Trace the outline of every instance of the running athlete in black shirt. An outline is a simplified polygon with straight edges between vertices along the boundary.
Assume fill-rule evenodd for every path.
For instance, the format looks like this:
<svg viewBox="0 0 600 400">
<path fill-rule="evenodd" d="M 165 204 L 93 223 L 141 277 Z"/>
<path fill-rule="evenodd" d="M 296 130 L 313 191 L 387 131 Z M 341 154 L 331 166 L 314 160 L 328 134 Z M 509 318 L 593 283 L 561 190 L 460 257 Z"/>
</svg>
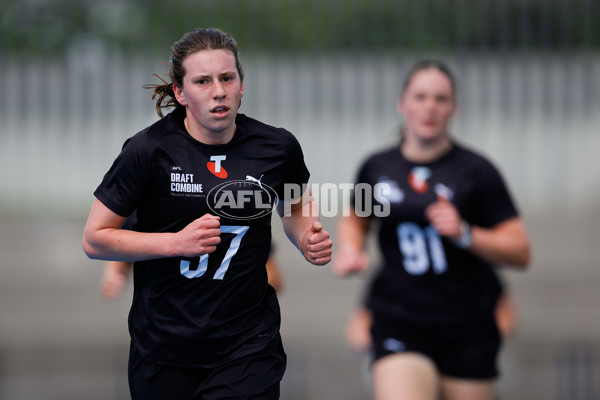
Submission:
<svg viewBox="0 0 600 400">
<path fill-rule="evenodd" d="M 173 46 L 170 64 L 170 83 L 153 86 L 159 115 L 163 107 L 176 107 L 172 112 L 129 139 L 94 193 L 95 197 L 83 235 L 83 247 L 88 257 L 134 262 L 134 295 L 129 317 L 129 329 L 132 341 L 129 364 L 130 389 L 133 399 L 277 399 L 286 361 L 279 332 L 280 313 L 275 291 L 267 283 L 266 263 L 271 243 L 271 211 L 276 203 L 286 233 L 310 263 L 322 265 L 330 261 L 332 243 L 319 221 L 310 193 L 302 193 L 286 188 L 291 184 L 298 188 L 307 183 L 309 176 L 299 143 L 289 131 L 270 126 L 238 113 L 244 89 L 242 69 L 235 39 L 216 29 L 199 29 L 186 34 Z M 123 220 L 135 210 L 138 216 L 134 230 L 120 229 Z"/>
<path fill-rule="evenodd" d="M 375 188 L 370 199 L 355 190 L 354 212 L 341 220 L 338 229 L 338 251 L 334 260 L 334 271 L 340 275 L 363 271 L 369 263 L 364 249 L 366 235 L 372 223 L 377 223 L 382 265 L 375 275 L 366 296 L 365 307 L 371 322 L 373 364 L 371 372 L 376 400 L 399 399 L 458 399 L 491 400 L 494 395 L 494 380 L 497 375 L 496 362 L 501 339 L 494 318 L 494 310 L 500 294 L 500 286 L 493 269 L 495 264 L 508 264 L 524 267 L 529 263 L 529 241 L 523 224 L 499 172 L 487 159 L 457 143 L 448 135 L 448 124 L 456 109 L 455 82 L 447 66 L 435 61 L 419 62 L 406 79 L 397 110 L 404 116 L 405 124 L 401 144 L 368 157 L 359 171 L 357 182 Z M 374 216 L 374 210 L 359 209 L 369 204 L 388 207 L 386 215 Z"/>
</svg>

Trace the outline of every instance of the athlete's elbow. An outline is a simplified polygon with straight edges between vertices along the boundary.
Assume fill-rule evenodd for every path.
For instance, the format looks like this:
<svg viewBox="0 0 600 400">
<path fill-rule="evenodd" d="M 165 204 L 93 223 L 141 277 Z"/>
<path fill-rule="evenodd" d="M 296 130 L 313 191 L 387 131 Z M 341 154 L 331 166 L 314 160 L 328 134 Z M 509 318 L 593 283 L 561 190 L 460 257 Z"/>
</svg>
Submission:
<svg viewBox="0 0 600 400">
<path fill-rule="evenodd" d="M 529 245 L 528 245 L 523 248 L 522 248 L 516 260 L 515 264 L 523 270 L 529 269 L 528 268 L 531 262 L 531 253 Z"/>
<path fill-rule="evenodd" d="M 82 248 L 87 257 L 91 259 L 99 259 L 100 257 L 100 253 L 97 247 L 93 245 L 92 241 L 88 240 L 90 239 L 84 235 L 83 239 L 82 240 Z"/>
</svg>

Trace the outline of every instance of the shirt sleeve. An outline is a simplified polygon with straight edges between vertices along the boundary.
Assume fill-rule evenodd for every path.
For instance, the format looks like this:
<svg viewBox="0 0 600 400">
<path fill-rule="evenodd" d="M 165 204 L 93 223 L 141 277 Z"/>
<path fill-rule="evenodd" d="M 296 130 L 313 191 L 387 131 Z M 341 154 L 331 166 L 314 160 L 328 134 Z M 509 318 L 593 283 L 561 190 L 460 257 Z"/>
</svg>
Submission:
<svg viewBox="0 0 600 400">
<path fill-rule="evenodd" d="M 138 206 L 146 193 L 149 185 L 151 151 L 149 151 L 144 143 L 143 139 L 139 134 L 125 141 L 121 152 L 105 175 L 102 181 L 95 191 L 94 194 L 102 203 L 118 215 L 125 216 L 131 215 Z"/>
<path fill-rule="evenodd" d="M 492 227 L 500 223 L 518 215 L 518 211 L 505 182 L 498 169 L 488 162 L 485 162 L 479 170 L 478 181 L 476 188 L 477 201 L 476 204 L 480 212 L 478 213 L 479 217 L 475 223 L 484 227 Z"/>
<path fill-rule="evenodd" d="M 135 230 L 135 226 L 137 222 L 137 210 L 134 210 L 134 212 L 128 216 L 122 224 L 121 229 L 131 230 Z"/>
<path fill-rule="evenodd" d="M 303 185 L 309 183 L 310 173 L 305 163 L 302 149 L 300 144 L 296 138 L 292 134 L 288 132 L 289 136 L 289 140 L 287 142 L 285 150 L 286 156 L 285 173 L 284 184 L 293 184 L 298 185 L 303 189 Z M 284 198 L 282 195 L 280 198 Z M 290 200 L 296 200 L 295 198 Z"/>
</svg>

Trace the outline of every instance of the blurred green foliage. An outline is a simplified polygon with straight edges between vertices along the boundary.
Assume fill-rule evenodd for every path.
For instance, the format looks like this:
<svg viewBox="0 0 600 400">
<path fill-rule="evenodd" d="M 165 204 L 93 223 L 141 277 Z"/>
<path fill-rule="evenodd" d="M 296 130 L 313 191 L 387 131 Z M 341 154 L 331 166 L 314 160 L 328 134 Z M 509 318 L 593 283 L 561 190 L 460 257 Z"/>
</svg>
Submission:
<svg viewBox="0 0 600 400">
<path fill-rule="evenodd" d="M 320 0 L 18 0 L 2 0 L 0 7 L 0 57 L 15 55 L 60 57 L 75 47 L 93 43 L 126 52 L 167 53 L 170 45 L 184 33 L 196 27 L 218 27 L 234 35 L 243 51 L 340 51 L 402 49 L 437 49 L 470 51 L 580 49 L 597 49 L 600 45 L 600 25 L 591 21 L 600 14 L 600 2 L 595 0 Z"/>
</svg>

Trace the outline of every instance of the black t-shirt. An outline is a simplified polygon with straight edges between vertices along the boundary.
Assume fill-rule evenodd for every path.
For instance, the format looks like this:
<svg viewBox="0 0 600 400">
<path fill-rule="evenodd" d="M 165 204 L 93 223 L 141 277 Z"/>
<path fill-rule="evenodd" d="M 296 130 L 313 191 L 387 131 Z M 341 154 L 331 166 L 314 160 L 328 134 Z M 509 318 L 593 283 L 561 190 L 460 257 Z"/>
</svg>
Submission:
<svg viewBox="0 0 600 400">
<path fill-rule="evenodd" d="M 117 214 L 126 216 L 137 210 L 135 230 L 143 232 L 176 232 L 206 213 L 220 215 L 221 241 L 214 253 L 194 258 L 175 257 L 143 261 L 134 263 L 134 296 L 129 318 L 129 328 L 133 343 L 145 359 L 174 366 L 210 367 L 262 349 L 279 332 L 280 318 L 279 306 L 273 289 L 268 286 L 265 266 L 271 243 L 271 207 L 278 197 L 283 199 L 284 183 L 305 184 L 309 177 L 300 146 L 295 137 L 284 129 L 272 127 L 241 114 L 236 117 L 237 130 L 229 144 L 209 145 L 198 142 L 187 133 L 183 123 L 184 109 L 178 109 L 129 139 L 94 194 L 100 201 Z"/>
<path fill-rule="evenodd" d="M 376 154 L 367 159 L 360 169 L 356 183 L 384 184 L 385 192 L 379 185 L 370 193 L 372 202 L 355 200 L 355 207 L 360 211 L 360 206 L 371 204 L 381 212 L 384 201 L 376 201 L 385 198 L 389 203 L 389 216 L 374 218 L 379 224 L 378 241 L 383 261 L 371 284 L 366 303 L 376 316 L 386 319 L 400 318 L 411 321 L 440 323 L 472 320 L 493 316 L 493 309 L 501 289 L 499 282 L 490 264 L 466 250 L 460 249 L 451 241 L 439 235 L 425 217 L 425 209 L 441 196 L 452 202 L 457 208 L 462 218 L 474 225 L 488 228 L 519 215 L 499 172 L 490 162 L 480 155 L 455 143 L 451 150 L 436 161 L 425 164 L 414 163 L 404 158 L 398 146 Z M 373 215 L 375 209 L 361 210 Z"/>
</svg>

